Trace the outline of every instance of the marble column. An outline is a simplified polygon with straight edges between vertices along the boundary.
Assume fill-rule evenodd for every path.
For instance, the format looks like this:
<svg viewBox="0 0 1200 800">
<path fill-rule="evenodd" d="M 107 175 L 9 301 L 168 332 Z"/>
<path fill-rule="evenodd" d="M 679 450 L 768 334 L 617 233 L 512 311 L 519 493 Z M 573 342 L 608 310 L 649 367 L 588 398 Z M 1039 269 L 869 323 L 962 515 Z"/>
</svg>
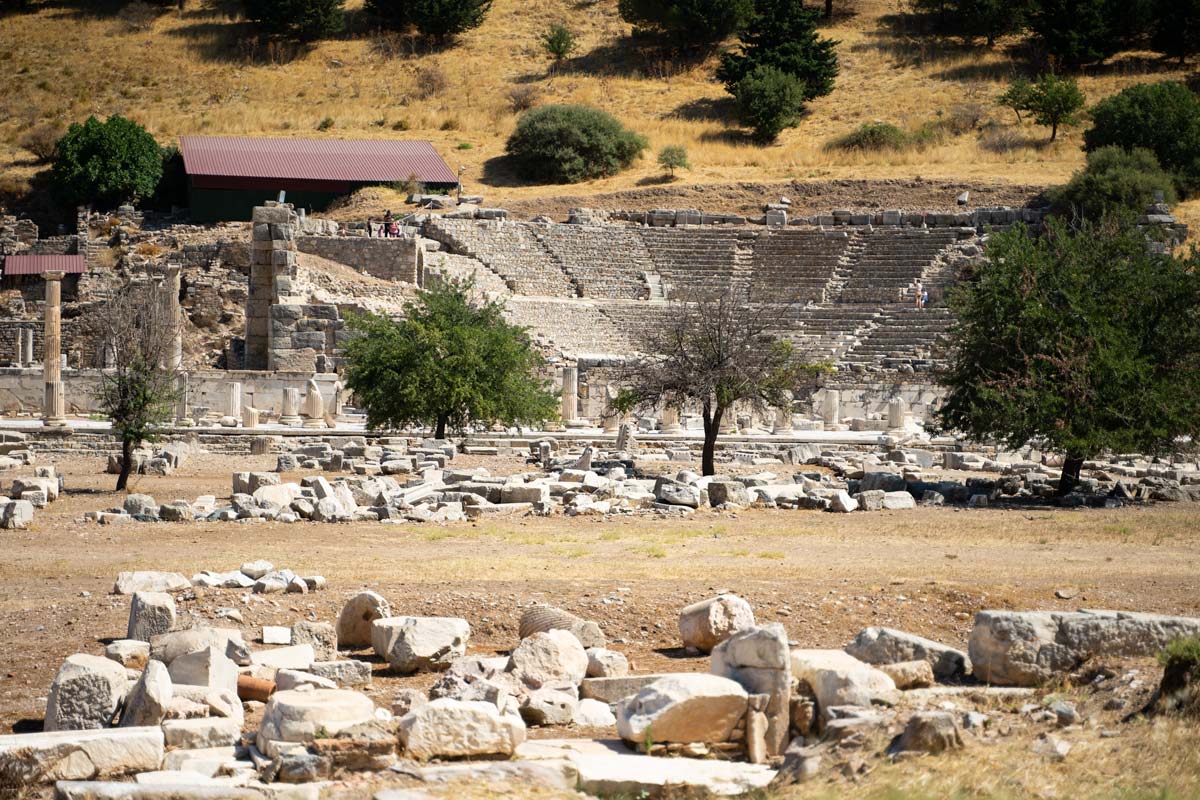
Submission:
<svg viewBox="0 0 1200 800">
<path fill-rule="evenodd" d="M 618 432 L 621 421 L 622 413 L 612 406 L 618 395 L 617 389 L 610 384 L 605 386 L 603 394 L 604 398 L 604 409 L 601 415 L 601 420 L 604 434 L 614 434 Z"/>
<path fill-rule="evenodd" d="M 13 364 L 19 367 L 24 365 L 24 348 L 25 328 L 16 328 L 15 345 L 15 350 Z"/>
<path fill-rule="evenodd" d="M 790 408 L 784 407 L 778 407 L 775 412 L 774 426 L 772 432 L 775 435 L 786 435 L 792 433 L 792 416 Z"/>
<path fill-rule="evenodd" d="M 905 428 L 906 404 L 902 397 L 897 396 L 889 399 L 888 410 L 888 428 L 893 430 Z"/>
<path fill-rule="evenodd" d="M 22 329 L 22 335 L 24 355 L 23 362 L 23 366 L 30 366 L 36 363 L 35 354 L 35 331 L 31 328 Z"/>
<path fill-rule="evenodd" d="M 822 404 L 822 415 L 823 421 L 827 424 L 839 424 L 841 415 L 840 404 L 840 392 L 837 390 L 826 389 Z"/>
<path fill-rule="evenodd" d="M 285 388 L 283 391 L 281 414 L 279 420 L 280 424 L 291 426 L 301 425 L 302 421 L 299 415 L 299 411 L 300 399 L 299 390 L 295 388 Z"/>
<path fill-rule="evenodd" d="M 578 367 L 563 367 L 562 378 L 562 398 L 561 415 L 564 423 L 569 423 L 578 419 Z"/>
<path fill-rule="evenodd" d="M 235 418 L 240 418 L 242 414 L 242 384 L 239 382 L 230 382 L 227 386 L 228 397 L 227 410 L 227 414 Z"/>
<path fill-rule="evenodd" d="M 61 374 L 61 286 L 64 276 L 64 272 L 45 272 L 43 276 L 46 288 L 44 322 L 44 351 L 43 368 L 45 389 L 44 416 L 43 423 L 45 427 L 58 428 L 68 427 L 65 415 L 65 397 Z"/>
<path fill-rule="evenodd" d="M 168 353 L 166 368 L 176 371 L 182 369 L 182 311 L 179 297 L 181 289 L 181 268 L 179 264 L 168 264 L 164 289 L 166 293 L 168 316 L 171 327 L 172 343 Z"/>
<path fill-rule="evenodd" d="M 680 423 L 679 410 L 673 407 L 664 407 L 661 415 L 662 431 L 665 434 L 678 434 L 683 433 L 683 428 Z"/>
</svg>

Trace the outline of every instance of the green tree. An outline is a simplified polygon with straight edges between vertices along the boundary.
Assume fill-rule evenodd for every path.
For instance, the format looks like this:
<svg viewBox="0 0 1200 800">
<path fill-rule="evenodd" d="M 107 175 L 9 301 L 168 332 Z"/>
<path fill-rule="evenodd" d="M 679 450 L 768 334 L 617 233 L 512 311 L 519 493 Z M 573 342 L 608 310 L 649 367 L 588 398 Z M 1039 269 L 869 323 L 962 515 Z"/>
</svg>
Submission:
<svg viewBox="0 0 1200 800">
<path fill-rule="evenodd" d="M 1158 0 L 1152 32 L 1152 46 L 1167 56 L 1177 58 L 1181 66 L 1188 57 L 1200 52 L 1200 0 Z"/>
<path fill-rule="evenodd" d="M 533 348 L 524 328 L 506 322 L 501 302 L 472 300 L 472 284 L 450 281 L 420 291 L 416 299 L 406 304 L 400 321 L 373 314 L 352 317 L 349 324 L 356 335 L 346 345 L 346 384 L 367 412 L 367 425 L 372 429 L 386 428 L 399 429 L 415 425 L 433 427 L 435 438 L 444 438 L 448 429 L 460 430 L 469 424 L 537 424 L 556 416 L 556 398 L 537 374 L 545 361 Z"/>
<path fill-rule="evenodd" d="M 1012 81 L 1006 90 L 996 100 L 997 105 L 1013 110 L 1017 118 L 1018 123 L 1022 122 L 1021 112 L 1028 110 L 1032 97 L 1032 84 L 1024 78 L 1017 78 Z"/>
<path fill-rule="evenodd" d="M 1077 112 L 1083 108 L 1086 99 L 1073 78 L 1060 78 L 1052 73 L 1041 76 L 1029 89 L 1026 109 L 1032 113 L 1037 124 L 1050 127 L 1052 131 L 1050 141 L 1055 141 L 1060 125 L 1074 124 L 1078 121 Z"/>
<path fill-rule="evenodd" d="M 182 332 L 162 291 L 149 281 L 128 284 L 90 312 L 84 324 L 107 354 L 108 367 L 100 372 L 96 396 L 97 407 L 110 420 L 113 433 L 121 442 L 122 460 L 116 491 L 126 490 L 133 463 L 133 450 L 143 442 L 155 440 L 160 426 L 170 421 L 180 394 L 172 358 L 173 343 Z"/>
<path fill-rule="evenodd" d="M 774 67 L 759 66 L 740 80 L 734 90 L 740 122 L 752 129 L 755 140 L 761 143 L 771 143 L 786 128 L 796 126 L 804 107 L 804 91 L 802 83 L 790 75 Z"/>
<path fill-rule="evenodd" d="M 56 146 L 51 176 L 52 184 L 62 201 L 72 206 L 93 203 L 102 206 L 112 206 L 124 201 L 150 197 L 154 192 L 162 174 L 162 151 L 150 133 L 140 125 L 115 113 L 103 122 L 92 116 L 81 124 L 72 124 Z"/>
<path fill-rule="evenodd" d="M 246 16 L 264 33 L 293 39 L 303 42 L 309 42 L 341 33 L 345 26 L 344 0 L 244 0 Z"/>
<path fill-rule="evenodd" d="M 162 174 L 152 199 L 154 209 L 170 212 L 172 206 L 186 208 L 189 202 L 187 176 L 181 152 L 176 146 L 170 146 L 162 148 Z"/>
<path fill-rule="evenodd" d="M 793 77 L 801 83 L 804 101 L 832 93 L 839 68 L 835 41 L 818 34 L 816 27 L 820 17 L 817 10 L 804 7 L 802 0 L 757 0 L 754 13 L 745 31 L 741 34 L 739 51 L 723 54 L 716 77 L 723 82 L 730 93 L 736 95 L 736 86 L 759 66 L 772 67 Z"/>
<path fill-rule="evenodd" d="M 623 371 L 616 407 L 621 411 L 647 410 L 663 406 L 681 409 L 687 406 L 699 406 L 704 420 L 704 442 L 702 452 L 702 474 L 715 475 L 715 448 L 723 419 L 737 403 L 763 413 L 769 408 L 791 407 L 792 393 L 806 386 L 825 366 L 807 364 L 799 360 L 791 343 L 770 333 L 777 326 L 780 306 L 748 306 L 736 292 L 723 293 L 693 295 L 674 301 L 673 312 L 645 329 L 638 349 L 645 355 L 629 364 Z"/>
<path fill-rule="evenodd" d="M 1110 145 L 1117 145 L 1127 150 L 1145 148 L 1153 151 L 1161 166 L 1175 176 L 1178 185 L 1187 192 L 1200 184 L 1200 98 L 1183 84 L 1175 82 L 1162 82 L 1154 84 L 1137 84 L 1099 102 L 1091 109 L 1092 127 L 1084 132 L 1084 150 L 1091 151 Z"/>
<path fill-rule="evenodd" d="M 630 165 L 646 146 L 646 139 L 624 128 L 616 118 L 605 112 L 579 105 L 548 105 L 526 111 L 519 119 L 515 130 L 506 143 L 506 151 L 514 160 L 518 174 L 526 180 L 559 183 L 570 183 L 613 175 Z"/>
<path fill-rule="evenodd" d="M 1107 146 L 1088 153 L 1086 167 L 1075 173 L 1067 184 L 1050 191 L 1050 197 L 1057 213 L 1098 220 L 1109 214 L 1142 215 L 1154 200 L 1157 193 L 1161 192 L 1165 202 L 1172 205 L 1176 200 L 1172 176 L 1162 169 L 1152 151 L 1140 148 L 1129 151 L 1117 146 Z"/>
<path fill-rule="evenodd" d="M 1106 453 L 1160 453 L 1176 447 L 1178 437 L 1200 435 L 1200 260 L 1194 252 L 1186 258 L 1151 253 L 1145 234 L 1132 225 L 1109 219 L 1101 223 L 1085 222 L 1074 232 L 1063 222 L 1051 221 L 1044 236 L 1035 236 L 1022 226 L 993 235 L 988 247 L 989 265 L 950 294 L 958 320 L 950 333 L 949 366 L 939 378 L 949 392 L 937 413 L 940 425 L 980 441 L 994 439 L 1013 449 L 1033 442 L 1066 455 L 1059 492 L 1068 492 L 1077 482 L 1083 460 Z"/>
<path fill-rule="evenodd" d="M 576 42 L 573 34 L 566 26 L 560 23 L 553 23 L 547 32 L 541 35 L 540 40 L 544 50 L 556 61 L 561 61 L 572 53 L 576 48 Z"/>
<path fill-rule="evenodd" d="M 1026 26 L 1028 15 L 1035 0 L 912 0 L 912 5 L 917 10 L 936 15 L 937 29 L 943 33 L 972 39 L 980 37 L 985 39 L 988 47 L 992 47 L 1000 36 L 1020 32 Z"/>
<path fill-rule="evenodd" d="M 477 28 L 484 22 L 491 7 L 492 0 L 368 0 L 367 9 L 373 13 L 381 23 L 388 27 L 403 28 L 413 24 L 422 35 L 444 44 L 465 32 Z"/>
<path fill-rule="evenodd" d="M 684 47 L 708 47 L 719 43 L 744 26 L 754 12 L 754 0 L 618 0 L 618 10 L 622 19 L 637 29 L 661 35 Z"/>
<path fill-rule="evenodd" d="M 691 169 L 686 149 L 682 146 L 678 145 L 669 145 L 660 150 L 657 161 L 660 166 L 667 170 L 671 178 L 674 178 L 676 169 Z"/>
<path fill-rule="evenodd" d="M 1029 26 L 1050 56 L 1065 66 L 1073 68 L 1101 61 L 1117 52 L 1122 44 L 1121 20 L 1123 16 L 1119 6 L 1125 0 L 1036 0 L 1029 16 Z"/>
</svg>

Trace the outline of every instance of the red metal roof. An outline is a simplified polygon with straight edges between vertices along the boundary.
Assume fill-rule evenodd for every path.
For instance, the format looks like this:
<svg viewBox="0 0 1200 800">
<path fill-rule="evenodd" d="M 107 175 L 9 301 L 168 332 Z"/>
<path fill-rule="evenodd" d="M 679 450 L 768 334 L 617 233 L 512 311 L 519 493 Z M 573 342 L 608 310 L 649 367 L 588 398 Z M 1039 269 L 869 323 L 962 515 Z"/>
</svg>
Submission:
<svg viewBox="0 0 1200 800">
<path fill-rule="evenodd" d="M 457 176 L 427 141 L 369 140 L 325 140 L 269 138 L 184 136 L 180 138 L 180 148 L 187 173 L 192 176 L 244 177 L 283 180 L 310 180 L 374 183 L 401 181 L 413 176 L 425 183 L 457 183 Z"/>
<path fill-rule="evenodd" d="M 9 255 L 4 258 L 3 272 L 4 276 L 17 275 L 40 275 L 46 272 L 61 272 L 75 274 L 85 273 L 86 269 L 85 257 L 81 255 Z"/>
</svg>

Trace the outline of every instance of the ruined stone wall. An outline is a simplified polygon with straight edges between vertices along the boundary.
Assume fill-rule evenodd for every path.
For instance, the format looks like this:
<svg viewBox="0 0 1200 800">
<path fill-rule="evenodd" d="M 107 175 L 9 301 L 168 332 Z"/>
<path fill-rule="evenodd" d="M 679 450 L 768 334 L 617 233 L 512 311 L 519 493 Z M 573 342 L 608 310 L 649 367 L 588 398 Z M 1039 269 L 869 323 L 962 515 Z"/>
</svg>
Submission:
<svg viewBox="0 0 1200 800">
<path fill-rule="evenodd" d="M 417 236 L 389 238 L 302 236 L 297 239 L 297 246 L 299 251 L 341 263 L 381 279 L 412 284 L 418 284 L 418 273 Z"/>
</svg>

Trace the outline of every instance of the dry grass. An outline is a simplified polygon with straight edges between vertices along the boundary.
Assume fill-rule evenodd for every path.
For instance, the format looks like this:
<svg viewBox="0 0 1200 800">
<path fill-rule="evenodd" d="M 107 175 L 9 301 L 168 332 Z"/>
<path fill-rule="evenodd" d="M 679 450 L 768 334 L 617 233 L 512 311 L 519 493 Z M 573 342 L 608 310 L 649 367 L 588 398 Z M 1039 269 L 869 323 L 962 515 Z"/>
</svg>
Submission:
<svg viewBox="0 0 1200 800">
<path fill-rule="evenodd" d="M 721 86 L 712 79 L 713 62 L 675 65 L 652 53 L 634 53 L 624 46 L 628 27 L 618 19 L 615 0 L 583 4 L 554 0 L 538 4 L 497 0 L 486 23 L 445 52 L 428 52 L 403 37 L 374 35 L 354 15 L 362 1 L 348 0 L 354 33 L 300 51 L 249 43 L 249 28 L 235 17 L 237 4 L 226 0 L 187 0 L 183 12 L 167 11 L 146 24 L 131 25 L 118 3 L 46 2 L 36 13 L 8 17 L 0 28 L 0 67 L 8 76 L 0 109 L 0 173 L 25 177 L 35 170 L 31 155 L 15 144 L 35 124 L 72 122 L 91 114 L 123 113 L 147 125 L 164 143 L 189 133 L 382 138 L 398 134 L 430 139 L 454 167 L 463 165 L 468 191 L 484 186 L 491 200 L 553 195 L 559 187 L 519 187 L 498 158 L 516 119 L 510 94 L 516 87 L 535 87 L 541 102 L 576 102 L 607 108 L 650 139 L 650 154 L 667 145 L 685 145 L 694 168 L 686 176 L 693 183 L 808 178 L 923 176 L 1042 184 L 1061 181 L 1082 162 L 1078 131 L 1068 131 L 1052 146 L 1044 146 L 1044 131 L 1029 125 L 1022 132 L 1027 142 L 998 151 L 980 146 L 978 130 L 948 136 L 940 143 L 907 152 L 849 153 L 826 150 L 825 142 L 877 118 L 911 130 L 937 120 L 1011 123 L 1010 116 L 990 104 L 1009 76 L 1022 67 L 1018 49 L 965 50 L 957 45 L 912 40 L 894 32 L 887 15 L 896 13 L 893 0 L 857 0 L 856 15 L 840 18 L 826 33 L 841 41 L 842 72 L 834 93 L 813 103 L 803 123 L 766 149 L 747 143 L 727 121 L 730 108 Z M 1138 80 L 1183 77 L 1183 72 L 1131 54 L 1080 79 L 1091 102 Z M 558 20 L 571 27 L 579 43 L 579 55 L 554 68 L 538 43 L 538 35 Z M 612 191 L 651 183 L 662 172 L 648 155 L 625 174 L 586 185 L 584 192 Z M 325 132 L 316 130 L 327 117 L 334 122 Z"/>
</svg>

